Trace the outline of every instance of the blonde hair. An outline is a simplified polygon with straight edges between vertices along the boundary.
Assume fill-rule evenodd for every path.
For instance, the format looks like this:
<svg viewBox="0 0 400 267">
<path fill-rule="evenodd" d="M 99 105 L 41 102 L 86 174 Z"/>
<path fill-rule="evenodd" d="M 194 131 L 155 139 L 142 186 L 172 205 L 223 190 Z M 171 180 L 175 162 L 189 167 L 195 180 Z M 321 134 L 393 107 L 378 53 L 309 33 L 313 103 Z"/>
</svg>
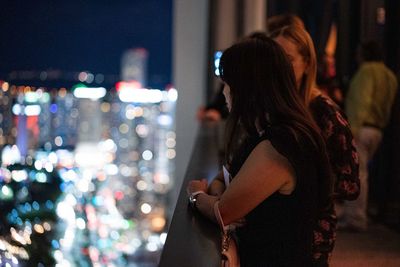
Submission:
<svg viewBox="0 0 400 267">
<path fill-rule="evenodd" d="M 284 27 L 285 26 L 297 26 L 302 28 L 305 29 L 305 27 L 304 23 L 300 17 L 296 15 L 288 13 L 284 14 L 281 14 L 272 16 L 267 19 L 267 23 L 266 28 L 268 33 L 271 33 Z"/>
<path fill-rule="evenodd" d="M 313 42 L 310 36 L 307 31 L 303 28 L 294 25 L 290 26 L 286 26 L 271 33 L 271 38 L 275 38 L 281 36 L 293 42 L 296 46 L 299 53 L 308 66 L 302 78 L 301 84 L 299 89 L 300 93 L 304 99 L 306 105 L 308 106 L 312 98 L 312 91 L 316 86 L 317 64 L 316 54 Z"/>
</svg>

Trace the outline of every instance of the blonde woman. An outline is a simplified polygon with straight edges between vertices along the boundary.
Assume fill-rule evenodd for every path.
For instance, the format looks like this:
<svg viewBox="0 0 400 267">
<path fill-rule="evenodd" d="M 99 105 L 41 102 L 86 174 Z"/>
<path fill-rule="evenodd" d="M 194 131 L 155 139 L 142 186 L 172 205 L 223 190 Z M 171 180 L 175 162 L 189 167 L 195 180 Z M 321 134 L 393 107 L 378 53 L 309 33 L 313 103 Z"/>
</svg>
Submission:
<svg viewBox="0 0 400 267">
<path fill-rule="evenodd" d="M 353 200 L 357 198 L 360 192 L 360 185 L 358 165 L 358 158 L 352 133 L 346 118 L 341 109 L 328 97 L 322 94 L 316 87 L 317 60 L 313 43 L 311 38 L 307 32 L 301 27 L 293 26 L 286 26 L 271 33 L 270 36 L 284 49 L 292 64 L 296 78 L 296 87 L 318 126 L 325 141 L 332 170 L 335 178 L 334 197 L 337 200 Z M 329 262 L 336 238 L 336 227 L 337 221 L 335 212 L 332 210 L 321 217 L 317 226 L 314 230 L 314 261 L 315 266 L 329 266 Z"/>
</svg>

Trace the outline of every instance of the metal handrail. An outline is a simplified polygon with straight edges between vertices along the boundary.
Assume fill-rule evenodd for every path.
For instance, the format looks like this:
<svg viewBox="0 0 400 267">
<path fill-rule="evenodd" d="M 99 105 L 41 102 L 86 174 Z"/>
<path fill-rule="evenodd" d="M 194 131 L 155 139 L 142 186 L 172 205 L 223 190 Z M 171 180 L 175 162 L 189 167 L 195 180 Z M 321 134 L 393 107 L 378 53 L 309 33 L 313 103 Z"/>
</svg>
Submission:
<svg viewBox="0 0 400 267">
<path fill-rule="evenodd" d="M 215 267 L 220 266 L 221 262 L 220 253 L 220 232 L 217 225 L 191 209 L 188 205 L 188 199 L 186 189 L 188 182 L 193 179 L 200 179 L 205 178 L 210 181 L 218 173 L 219 167 L 219 163 L 220 133 L 222 128 L 220 124 L 212 124 L 203 124 L 200 128 L 189 164 L 186 173 L 172 219 L 165 245 L 160 260 L 159 267 Z"/>
</svg>

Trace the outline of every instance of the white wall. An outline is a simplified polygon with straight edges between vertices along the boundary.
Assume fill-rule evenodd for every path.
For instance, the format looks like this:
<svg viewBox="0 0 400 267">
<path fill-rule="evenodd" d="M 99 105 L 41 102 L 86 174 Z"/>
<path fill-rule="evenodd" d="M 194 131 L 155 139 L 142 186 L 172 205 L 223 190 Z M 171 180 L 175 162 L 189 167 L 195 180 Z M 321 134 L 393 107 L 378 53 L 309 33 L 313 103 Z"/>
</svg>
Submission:
<svg viewBox="0 0 400 267">
<path fill-rule="evenodd" d="M 203 104 L 205 98 L 206 86 L 208 27 L 208 0 L 174 0 L 173 43 L 173 74 L 174 84 L 178 91 L 178 99 L 176 111 L 176 131 L 177 149 L 175 179 L 171 208 L 174 209 L 177 198 L 190 157 L 197 132 L 199 124 L 196 120 L 196 112 L 198 107 Z"/>
</svg>

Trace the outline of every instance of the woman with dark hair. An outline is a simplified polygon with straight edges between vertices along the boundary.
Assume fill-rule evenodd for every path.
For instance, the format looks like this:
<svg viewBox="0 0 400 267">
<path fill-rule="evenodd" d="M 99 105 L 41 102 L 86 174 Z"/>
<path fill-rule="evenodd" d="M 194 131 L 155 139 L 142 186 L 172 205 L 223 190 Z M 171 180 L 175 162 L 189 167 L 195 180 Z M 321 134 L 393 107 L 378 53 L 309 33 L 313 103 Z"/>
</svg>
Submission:
<svg viewBox="0 0 400 267">
<path fill-rule="evenodd" d="M 226 180 L 219 175 L 209 189 L 206 180 L 194 180 L 190 182 L 187 189 L 194 207 L 201 213 L 212 220 L 216 220 L 213 210 L 214 205 L 219 210 L 224 226 L 240 220 L 243 224 L 236 229 L 241 266 L 312 266 L 313 230 L 321 213 L 332 208 L 332 184 L 331 173 L 323 139 L 297 91 L 293 69 L 281 47 L 269 38 L 261 40 L 256 38 L 242 41 L 227 49 L 222 56 L 220 64 L 221 78 L 225 84 L 224 93 L 230 114 L 227 121 L 226 168 L 229 173 Z"/>
<path fill-rule="evenodd" d="M 351 129 L 344 113 L 328 96 L 324 95 L 317 89 L 316 84 L 317 63 L 315 51 L 312 39 L 309 35 L 303 28 L 291 25 L 278 29 L 270 35 L 284 50 L 291 62 L 295 73 L 297 90 L 301 95 L 303 101 L 308 107 L 325 141 L 328 155 L 335 180 L 334 193 L 334 199 L 339 201 L 356 199 L 360 193 L 360 183 L 358 165 L 358 158 Z M 335 243 L 337 218 L 334 209 L 329 213 L 322 214 L 314 231 L 314 266 L 328 266 Z"/>
</svg>

